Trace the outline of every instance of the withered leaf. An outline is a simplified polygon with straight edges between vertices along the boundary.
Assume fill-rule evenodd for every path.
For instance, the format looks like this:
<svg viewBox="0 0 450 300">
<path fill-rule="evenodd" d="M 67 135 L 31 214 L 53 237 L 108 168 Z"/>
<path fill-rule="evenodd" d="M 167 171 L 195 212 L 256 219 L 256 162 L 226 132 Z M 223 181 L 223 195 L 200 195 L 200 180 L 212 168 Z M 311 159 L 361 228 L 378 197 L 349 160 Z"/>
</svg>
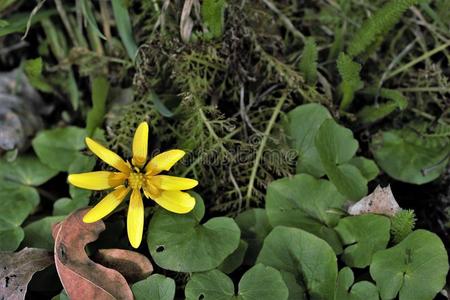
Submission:
<svg viewBox="0 0 450 300">
<path fill-rule="evenodd" d="M 25 299 L 28 284 L 35 272 L 41 271 L 53 263 L 52 253 L 44 249 L 32 248 L 25 248 L 20 251 L 15 253 L 11 252 L 0 252 L 0 299 L 13 300 Z"/>
<path fill-rule="evenodd" d="M 148 277 L 153 271 L 153 267 L 149 259 L 145 256 L 141 254 L 134 251 L 127 250 L 121 249 L 100 249 L 96 255 L 95 260 L 106 267 L 114 269 L 118 271 L 126 278 L 128 282 L 133 283 L 144 279 Z"/>
<path fill-rule="evenodd" d="M 84 248 L 87 244 L 96 240 L 101 232 L 106 228 L 102 220 L 94 223 L 83 223 L 82 218 L 89 209 L 83 209 L 75 212 L 70 215 L 63 221 L 57 224 L 53 228 L 53 237 L 55 241 L 54 255 L 56 267 L 63 286 L 67 293 L 70 299 L 92 299 L 101 300 L 118 299 L 133 300 L 133 295 L 124 277 L 117 271 L 103 266 L 92 261 L 87 255 Z"/>
<path fill-rule="evenodd" d="M 351 215 L 358 215 L 370 213 L 387 215 L 388 216 L 393 216 L 401 209 L 394 197 L 390 186 L 383 188 L 378 185 L 373 192 L 359 201 L 352 205 L 348 209 L 348 213 Z"/>
</svg>

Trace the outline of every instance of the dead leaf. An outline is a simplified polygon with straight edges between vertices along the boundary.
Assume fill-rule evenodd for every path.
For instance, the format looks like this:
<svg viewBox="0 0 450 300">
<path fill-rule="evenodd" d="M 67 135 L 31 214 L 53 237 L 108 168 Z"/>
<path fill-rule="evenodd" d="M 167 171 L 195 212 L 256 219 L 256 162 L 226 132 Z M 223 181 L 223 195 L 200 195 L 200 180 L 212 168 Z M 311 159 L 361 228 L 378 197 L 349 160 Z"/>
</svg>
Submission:
<svg viewBox="0 0 450 300">
<path fill-rule="evenodd" d="M 44 269 L 53 263 L 52 253 L 44 249 L 32 248 L 25 248 L 20 251 L 15 253 L 9 252 L 0 252 L 0 299 L 11 300 L 15 300 L 24 299 L 27 291 L 27 286 L 32 277 L 35 273 Z"/>
<path fill-rule="evenodd" d="M 96 255 L 95 260 L 99 263 L 109 268 L 114 269 L 118 271 L 126 278 L 128 282 L 133 283 L 144 279 L 148 277 L 153 271 L 153 267 L 149 259 L 145 256 L 141 254 L 134 251 L 119 249 L 100 249 Z"/>
<path fill-rule="evenodd" d="M 348 213 L 351 215 L 358 215 L 372 213 L 377 214 L 381 214 L 389 216 L 393 216 L 401 209 L 394 197 L 390 186 L 383 188 L 378 185 L 373 192 L 359 201 L 352 205 L 348 209 Z"/>
<path fill-rule="evenodd" d="M 70 299 L 94 299 L 98 300 L 115 299 L 133 299 L 132 293 L 124 277 L 117 271 L 103 266 L 92 261 L 87 255 L 84 248 L 87 244 L 96 240 L 98 236 L 105 228 L 103 221 L 99 221 L 94 223 L 84 223 L 82 219 L 84 215 L 90 209 L 83 209 L 75 212 L 70 215 L 63 221 L 57 224 L 53 228 L 53 237 L 55 241 L 54 253 L 56 268 L 62 283 Z"/>
</svg>

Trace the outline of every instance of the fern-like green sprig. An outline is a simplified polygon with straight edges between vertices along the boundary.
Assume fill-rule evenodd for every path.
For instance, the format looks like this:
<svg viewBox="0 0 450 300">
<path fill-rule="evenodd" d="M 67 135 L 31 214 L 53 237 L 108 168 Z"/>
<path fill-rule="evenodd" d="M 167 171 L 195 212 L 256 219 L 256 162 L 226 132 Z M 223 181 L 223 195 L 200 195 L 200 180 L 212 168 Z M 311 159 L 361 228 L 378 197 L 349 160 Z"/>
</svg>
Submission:
<svg viewBox="0 0 450 300">
<path fill-rule="evenodd" d="M 342 80 L 340 85 L 340 89 L 342 94 L 342 99 L 340 105 L 340 110 L 345 110 L 350 104 L 353 100 L 355 92 L 363 88 L 364 84 L 360 77 L 361 65 L 353 61 L 350 56 L 342 52 L 339 56 L 337 62 L 337 67 Z"/>
<path fill-rule="evenodd" d="M 362 54 L 379 38 L 388 32 L 400 19 L 403 14 L 408 8 L 421 2 L 424 0 L 390 0 L 369 19 L 363 23 L 363 24 L 353 37 L 348 46 L 347 53 L 353 57 Z"/>
<path fill-rule="evenodd" d="M 299 68 L 305 79 L 308 84 L 314 84 L 317 79 L 317 68 L 318 52 L 316 43 L 313 38 L 307 38 L 305 44 L 303 51 L 302 56 L 299 63 Z"/>
</svg>

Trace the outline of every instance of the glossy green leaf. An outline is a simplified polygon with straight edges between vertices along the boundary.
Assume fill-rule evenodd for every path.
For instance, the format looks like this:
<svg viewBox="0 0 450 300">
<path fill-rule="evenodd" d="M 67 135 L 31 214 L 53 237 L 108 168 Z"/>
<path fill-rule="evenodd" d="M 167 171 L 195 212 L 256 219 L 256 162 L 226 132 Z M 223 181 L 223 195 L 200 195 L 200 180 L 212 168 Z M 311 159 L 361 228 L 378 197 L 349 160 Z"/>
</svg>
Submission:
<svg viewBox="0 0 450 300">
<path fill-rule="evenodd" d="M 9 180 L 26 185 L 33 186 L 38 186 L 46 182 L 51 178 L 55 176 L 58 172 L 39 161 L 37 157 L 30 155 L 22 155 L 12 162 L 9 162 L 4 159 L 0 159 L 0 177 L 4 180 Z"/>
<path fill-rule="evenodd" d="M 214 270 L 202 273 L 194 274 L 186 286 L 185 291 L 186 300 L 196 300 L 200 299 L 209 300 L 230 300 L 234 299 L 249 300 L 283 300 L 288 299 L 288 289 L 284 283 L 280 273 L 275 269 L 261 264 L 257 264 L 246 272 L 242 277 L 239 283 L 237 295 L 235 297 L 235 289 L 233 283 L 229 277 L 218 270 Z"/>
<path fill-rule="evenodd" d="M 306 174 L 300 174 L 290 178 L 283 178 L 270 183 L 267 190 L 266 201 L 266 209 L 270 224 L 275 227 L 281 225 L 300 228 L 318 236 L 328 242 L 337 254 L 343 251 L 340 240 L 334 229 L 338 222 L 340 217 L 339 211 L 346 199 L 340 194 L 332 183 L 326 180 L 318 179 Z"/>
<path fill-rule="evenodd" d="M 65 216 L 58 216 L 56 217 L 45 217 L 37 221 L 31 223 L 24 227 L 25 237 L 23 241 L 24 245 L 29 247 L 46 249 L 52 251 L 54 247 L 54 241 L 52 235 L 52 225 L 63 220 Z"/>
<path fill-rule="evenodd" d="M 378 176 L 379 172 L 379 168 L 378 167 L 373 160 L 368 159 L 363 157 L 353 157 L 348 163 L 356 167 L 360 172 L 367 180 L 368 181 L 370 181 L 374 179 Z"/>
<path fill-rule="evenodd" d="M 259 208 L 254 208 L 245 211 L 239 214 L 235 219 L 236 222 L 240 228 L 241 232 L 241 238 L 248 243 L 248 248 L 244 260 L 247 265 L 254 265 L 257 256 L 262 247 L 265 237 L 269 234 L 272 229 L 267 217 L 266 210 Z"/>
<path fill-rule="evenodd" d="M 299 106 L 288 113 L 288 118 L 285 126 L 287 133 L 290 137 L 292 147 L 298 151 L 297 173 L 307 173 L 317 177 L 322 177 L 325 173 L 320 157 L 315 145 L 315 137 L 320 126 L 326 119 L 330 119 L 331 115 L 324 106 L 314 103 Z"/>
<path fill-rule="evenodd" d="M 86 131 L 80 128 L 70 126 L 63 128 L 58 128 L 42 131 L 33 139 L 32 144 L 37 155 L 42 162 L 51 168 L 60 171 L 67 171 L 74 160 L 80 155 L 79 150 L 85 148 L 84 138 L 86 137 Z"/>
<path fill-rule="evenodd" d="M 0 219 L 0 251 L 15 251 L 19 246 L 24 237 L 24 233 L 21 227 L 4 220 L 1 216 Z"/>
<path fill-rule="evenodd" d="M 446 280 L 446 276 L 449 269 L 448 256 L 444 245 L 438 236 L 426 230 L 416 230 L 406 237 L 402 242 L 391 248 L 377 252 L 373 257 L 370 267 L 370 274 L 375 281 L 380 292 L 381 299 L 393 299 L 398 295 L 400 300 L 432 300 L 439 291 L 444 287 Z"/>
<path fill-rule="evenodd" d="M 273 267 L 281 272 L 290 273 L 290 276 L 283 275 L 284 280 L 290 291 L 294 290 L 299 291 L 304 290 L 308 297 L 303 299 L 318 300 L 324 300 L 333 299 L 337 274 L 337 260 L 333 249 L 323 240 L 301 229 L 279 226 L 274 228 L 270 234 L 266 237 L 263 247 L 256 262 Z M 300 299 L 297 295 L 290 293 L 289 300 Z"/>
<path fill-rule="evenodd" d="M 240 232 L 239 228 L 233 219 L 225 217 L 219 217 L 213 218 L 202 224 L 199 224 L 204 215 L 204 206 L 202 198 L 195 193 L 196 201 L 196 205 L 193 211 L 187 214 L 178 214 L 172 213 L 164 209 L 158 209 L 150 221 L 147 238 L 147 243 L 151 254 L 156 264 L 165 269 L 181 272 L 199 272 L 213 269 L 219 266 L 223 261 L 227 257 L 238 248 L 240 239 Z"/>
<path fill-rule="evenodd" d="M 218 268 L 221 271 L 227 274 L 230 274 L 240 266 L 241 266 L 244 260 L 245 255 L 248 248 L 248 243 L 241 239 L 238 248 L 231 254 L 226 258 Z"/>
<path fill-rule="evenodd" d="M 18 226 L 32 213 L 39 203 L 39 195 L 35 188 L 23 185 L 10 182 L 2 182 L 0 185 L 0 218 L 7 222 Z"/>
<path fill-rule="evenodd" d="M 338 225 L 335 229 L 339 234 L 342 240 L 343 244 L 348 246 L 344 250 L 342 257 L 347 266 L 354 267 L 363 268 L 369 265 L 371 262 L 373 254 L 380 250 L 385 249 L 390 239 L 390 221 L 387 217 L 379 215 L 367 214 L 363 215 L 346 217 L 340 220 Z"/>
<path fill-rule="evenodd" d="M 23 65 L 23 68 L 26 75 L 31 85 L 37 89 L 43 92 L 49 93 L 53 91 L 53 89 L 51 85 L 46 82 L 42 75 L 43 65 L 42 59 L 43 58 L 39 57 L 38 58 L 26 60 Z"/>
<path fill-rule="evenodd" d="M 367 180 L 355 166 L 346 163 L 353 158 L 358 148 L 358 141 L 354 139 L 352 131 L 338 124 L 333 119 L 328 119 L 323 122 L 319 129 L 315 138 L 315 144 L 322 163 L 327 175 L 336 187 L 340 193 L 346 196 L 351 200 L 358 200 L 367 194 Z"/>
<path fill-rule="evenodd" d="M 119 35 L 127 51 L 129 57 L 133 60 L 135 60 L 138 48 L 134 40 L 131 23 L 130 17 L 124 0 L 112 0 L 112 4 L 114 17 Z"/>
<path fill-rule="evenodd" d="M 411 137 L 408 138 L 409 133 L 407 128 L 403 130 L 394 130 L 382 132 L 381 134 L 374 136 L 371 142 L 370 148 L 378 165 L 390 176 L 395 179 L 405 182 L 417 184 L 423 184 L 434 180 L 444 171 L 449 161 L 448 154 L 450 150 L 448 145 L 429 147 L 421 142 L 419 136 L 415 139 Z"/>
<path fill-rule="evenodd" d="M 339 272 L 337 281 L 336 286 L 335 300 L 379 300 L 379 296 L 377 288 L 373 283 L 366 281 L 360 281 L 354 284 L 354 276 L 352 271 L 349 267 L 345 267 Z"/>
<path fill-rule="evenodd" d="M 168 277 L 158 274 L 153 274 L 153 275 L 132 285 L 131 289 L 136 300 L 145 300 L 149 299 L 154 300 L 173 300 L 175 296 L 175 291 L 176 289 L 175 282 L 172 278 Z"/>
</svg>

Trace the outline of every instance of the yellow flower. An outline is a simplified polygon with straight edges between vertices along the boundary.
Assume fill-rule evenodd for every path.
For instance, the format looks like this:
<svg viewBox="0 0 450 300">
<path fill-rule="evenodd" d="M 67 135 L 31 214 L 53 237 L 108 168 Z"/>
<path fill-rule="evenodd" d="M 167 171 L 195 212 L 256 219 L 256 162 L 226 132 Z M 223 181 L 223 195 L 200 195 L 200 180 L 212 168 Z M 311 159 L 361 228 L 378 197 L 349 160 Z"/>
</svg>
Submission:
<svg viewBox="0 0 450 300">
<path fill-rule="evenodd" d="M 130 163 L 125 161 L 118 155 L 91 139 L 86 137 L 86 144 L 90 150 L 106 163 L 118 170 L 120 172 L 99 171 L 77 174 L 69 174 L 68 181 L 73 185 L 84 189 L 97 190 L 103 190 L 113 188 L 114 190 L 108 194 L 84 216 L 83 221 L 87 223 L 96 222 L 111 213 L 127 196 L 131 192 L 127 218 L 127 230 L 129 241 L 134 248 L 138 248 L 142 240 L 144 220 L 144 209 L 141 192 L 148 198 L 153 200 L 162 207 L 172 212 L 182 214 L 187 213 L 195 207 L 195 199 L 187 193 L 183 192 L 196 186 L 198 182 L 192 179 L 163 175 L 159 175 L 163 171 L 169 171 L 171 167 L 186 154 L 181 150 L 170 150 L 155 156 L 146 165 L 149 126 L 146 122 L 142 122 L 138 127 L 135 133 L 132 146 L 133 157 Z"/>
</svg>

